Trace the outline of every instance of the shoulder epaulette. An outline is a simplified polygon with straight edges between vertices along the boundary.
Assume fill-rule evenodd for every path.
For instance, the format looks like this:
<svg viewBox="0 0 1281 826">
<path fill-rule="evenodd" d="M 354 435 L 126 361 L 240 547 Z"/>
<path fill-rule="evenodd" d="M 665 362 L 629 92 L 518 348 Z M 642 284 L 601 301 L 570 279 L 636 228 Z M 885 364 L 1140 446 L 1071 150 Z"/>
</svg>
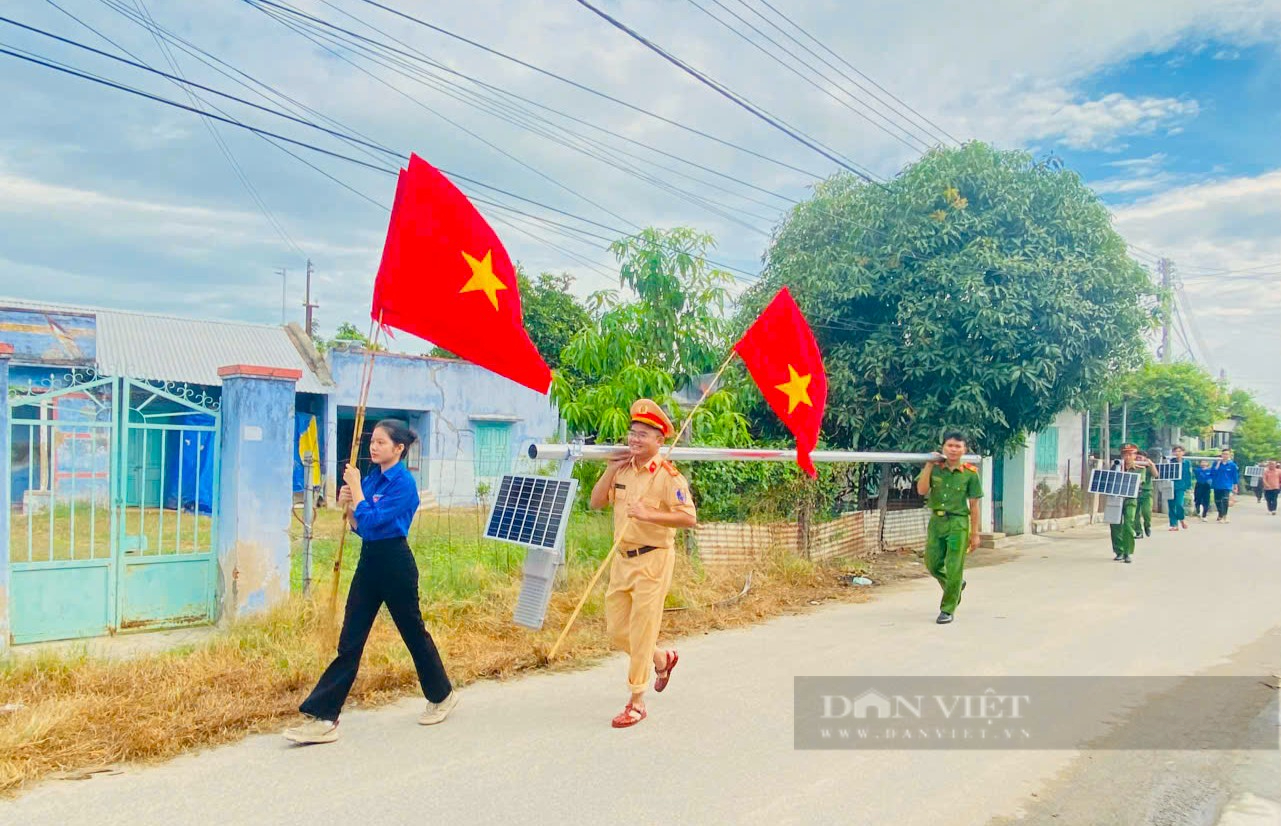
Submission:
<svg viewBox="0 0 1281 826">
<path fill-rule="evenodd" d="M 681 475 L 679 471 L 671 461 L 663 460 L 662 467 L 673 477 Z"/>
<path fill-rule="evenodd" d="M 963 469 L 974 471 L 978 472 L 979 468 L 971 463 L 965 463 L 962 465 Z"/>
</svg>

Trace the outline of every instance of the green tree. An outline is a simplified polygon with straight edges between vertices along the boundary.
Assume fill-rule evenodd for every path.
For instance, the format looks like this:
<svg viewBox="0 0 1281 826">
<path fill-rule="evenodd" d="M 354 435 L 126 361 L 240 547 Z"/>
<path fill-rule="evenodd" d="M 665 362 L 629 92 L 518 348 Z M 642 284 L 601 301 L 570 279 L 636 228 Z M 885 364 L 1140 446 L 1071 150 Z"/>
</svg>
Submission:
<svg viewBox="0 0 1281 826">
<path fill-rule="evenodd" d="M 333 338 L 327 340 L 319 338 L 314 339 L 318 350 L 322 353 L 336 344 L 343 343 L 358 345 L 363 348 L 369 349 L 371 344 L 369 338 L 350 322 L 341 322 L 338 327 Z M 375 351 L 386 351 L 385 345 L 379 343 L 372 346 Z"/>
<path fill-rule="evenodd" d="M 1158 296 L 1146 273 L 1127 256 L 1125 241 L 1111 228 L 1109 211 L 1075 174 L 1020 152 L 1003 152 L 974 141 L 956 149 L 935 149 L 887 184 L 866 184 L 844 173 L 817 185 L 813 197 L 791 210 L 768 249 L 763 281 L 747 293 L 739 326 L 745 326 L 780 286 L 788 285 L 813 325 L 824 353 L 830 388 L 825 430 L 826 442 L 844 447 L 920 449 L 935 445 L 945 426 L 964 428 L 978 449 L 996 450 L 1048 425 L 1056 413 L 1079 402 L 1109 376 L 1142 362 L 1143 336 L 1159 314 Z"/>
<path fill-rule="evenodd" d="M 1231 442 L 1238 464 L 1243 467 L 1281 458 L 1281 423 L 1276 415 L 1255 400 L 1252 394 L 1241 389 L 1231 391 L 1228 405 L 1230 414 L 1238 418 L 1239 422 Z"/>
<path fill-rule="evenodd" d="M 1159 440 L 1161 430 L 1176 427 L 1190 433 L 1205 434 L 1221 414 L 1223 403 L 1219 388 L 1213 377 L 1197 365 L 1189 363 L 1149 363 L 1138 370 L 1123 376 L 1116 382 L 1110 399 L 1114 404 L 1127 403 L 1131 423 L 1128 427 L 1131 441 L 1151 446 Z"/>
<path fill-rule="evenodd" d="M 571 432 L 595 436 L 599 442 L 621 442 L 629 425 L 628 410 L 633 400 L 647 396 L 674 413 L 673 392 L 716 368 L 728 352 L 724 314 L 728 273 L 709 267 L 704 255 L 715 244 L 711 236 L 687 228 L 649 229 L 610 245 L 620 264 L 620 285 L 635 295 L 635 300 L 624 300 L 616 290 L 597 293 L 591 298 L 597 314 L 593 323 L 577 332 L 563 350 L 561 368 L 554 373 L 552 394 Z M 734 390 L 724 388 L 711 395 L 693 425 L 696 437 L 715 438 L 725 443 L 746 437 L 746 419 L 740 414 Z"/>
</svg>

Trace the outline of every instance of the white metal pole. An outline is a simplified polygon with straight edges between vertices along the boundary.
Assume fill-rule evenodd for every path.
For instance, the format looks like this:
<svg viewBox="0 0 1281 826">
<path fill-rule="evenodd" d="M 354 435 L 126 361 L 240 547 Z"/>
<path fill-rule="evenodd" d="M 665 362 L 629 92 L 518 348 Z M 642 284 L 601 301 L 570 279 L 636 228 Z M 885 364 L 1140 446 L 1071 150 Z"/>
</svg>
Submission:
<svg viewBox="0 0 1281 826">
<path fill-rule="evenodd" d="M 672 461 L 735 461 L 758 462 L 796 462 L 796 450 L 784 450 L 693 447 L 674 447 L 669 454 Z M 609 461 L 627 448 L 620 445 L 532 444 L 528 448 L 528 458 L 539 460 L 564 460 Z M 938 459 L 937 454 L 925 453 L 844 451 L 814 451 L 810 455 L 814 463 L 884 463 L 921 464 Z M 977 464 L 982 458 L 977 455 L 965 455 L 963 461 Z"/>
</svg>

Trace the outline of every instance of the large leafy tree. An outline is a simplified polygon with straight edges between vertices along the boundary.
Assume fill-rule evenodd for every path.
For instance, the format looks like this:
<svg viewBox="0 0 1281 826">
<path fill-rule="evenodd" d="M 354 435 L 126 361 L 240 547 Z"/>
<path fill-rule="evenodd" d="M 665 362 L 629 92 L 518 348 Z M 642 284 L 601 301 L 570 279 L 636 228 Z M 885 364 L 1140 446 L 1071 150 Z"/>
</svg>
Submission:
<svg viewBox="0 0 1281 826">
<path fill-rule="evenodd" d="M 887 184 L 868 184 L 843 174 L 819 184 L 812 198 L 794 208 L 777 231 L 767 254 L 763 283 L 747 294 L 740 323 L 745 326 L 778 286 L 789 285 L 812 323 L 825 355 L 830 387 L 825 432 L 828 443 L 845 447 L 919 449 L 935 444 L 945 426 L 961 427 L 981 449 L 998 449 L 1048 425 L 1055 414 L 1102 384 L 1106 377 L 1134 366 L 1142 360 L 1143 336 L 1159 314 L 1155 290 L 1145 272 L 1127 256 L 1125 242 L 1111 227 L 1108 211 L 1074 173 L 1020 152 L 1004 152 L 975 141 L 956 149 L 934 150 Z"/>
<path fill-rule="evenodd" d="M 611 291 L 594 294 L 595 322 L 577 333 L 563 351 L 561 368 L 555 372 L 551 392 L 572 432 L 596 437 L 601 443 L 623 440 L 629 423 L 627 412 L 634 399 L 648 397 L 674 412 L 673 391 L 692 384 L 700 376 L 715 369 L 728 352 L 724 312 L 729 275 L 706 264 L 705 253 L 715 245 L 711 236 L 680 227 L 667 230 L 650 228 L 610 245 L 620 265 L 620 282 L 627 294 Z M 711 396 L 694 424 L 698 434 L 729 440 L 746 435 L 746 423 L 730 390 L 721 390 Z"/>
<path fill-rule="evenodd" d="M 1176 427 L 1191 433 L 1205 433 L 1221 414 L 1224 401 L 1214 378 L 1194 363 L 1148 363 L 1138 370 L 1122 377 L 1115 383 L 1113 392 L 1107 395 L 1111 402 L 1128 404 L 1130 439 L 1144 445 L 1153 445 L 1158 441 L 1163 430 Z"/>
</svg>

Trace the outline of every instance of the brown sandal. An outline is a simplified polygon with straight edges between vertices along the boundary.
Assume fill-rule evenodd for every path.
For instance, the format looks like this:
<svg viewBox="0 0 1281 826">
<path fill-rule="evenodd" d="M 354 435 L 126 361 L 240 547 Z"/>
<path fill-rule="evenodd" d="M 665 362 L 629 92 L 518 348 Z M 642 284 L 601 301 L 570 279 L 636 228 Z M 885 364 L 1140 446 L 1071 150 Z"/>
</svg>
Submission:
<svg viewBox="0 0 1281 826">
<path fill-rule="evenodd" d="M 661 693 L 667 686 L 670 680 L 671 673 L 679 661 L 679 656 L 677 650 L 673 649 L 668 652 L 668 656 L 665 669 L 657 674 L 654 686 L 654 690 Z"/>
<path fill-rule="evenodd" d="M 623 728 L 630 727 L 644 720 L 648 716 L 644 708 L 636 708 L 630 701 L 625 707 L 623 711 L 612 720 L 611 725 L 614 728 Z"/>
</svg>

